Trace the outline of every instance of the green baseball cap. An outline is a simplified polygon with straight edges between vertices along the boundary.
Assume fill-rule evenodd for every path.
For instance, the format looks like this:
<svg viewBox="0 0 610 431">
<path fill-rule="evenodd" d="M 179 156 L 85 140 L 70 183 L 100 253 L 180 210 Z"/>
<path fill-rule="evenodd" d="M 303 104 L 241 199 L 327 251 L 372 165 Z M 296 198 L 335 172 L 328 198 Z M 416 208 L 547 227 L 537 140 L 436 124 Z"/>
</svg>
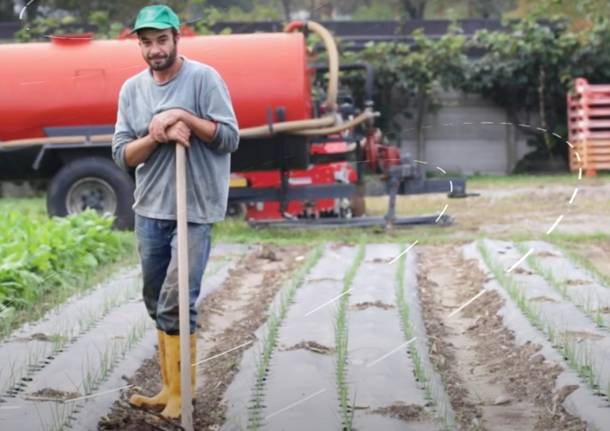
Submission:
<svg viewBox="0 0 610 431">
<path fill-rule="evenodd" d="M 173 28 L 179 32 L 180 22 L 179 18 L 171 8 L 165 5 L 151 5 L 141 9 L 138 14 L 133 28 L 131 32 L 132 33 L 144 28 L 150 28 L 162 30 L 169 28 Z"/>
</svg>

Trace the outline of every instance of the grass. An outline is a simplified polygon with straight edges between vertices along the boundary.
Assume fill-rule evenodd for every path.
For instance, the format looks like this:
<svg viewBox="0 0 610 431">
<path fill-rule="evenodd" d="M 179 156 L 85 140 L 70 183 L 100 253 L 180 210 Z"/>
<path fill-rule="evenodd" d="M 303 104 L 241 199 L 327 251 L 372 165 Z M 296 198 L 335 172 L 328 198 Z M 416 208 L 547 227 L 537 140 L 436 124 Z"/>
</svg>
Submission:
<svg viewBox="0 0 610 431">
<path fill-rule="evenodd" d="M 484 194 L 480 197 L 473 197 L 465 199 L 447 199 L 445 194 L 409 196 L 399 196 L 397 200 L 397 212 L 399 216 L 430 214 L 439 213 L 445 204 L 449 205 L 447 213 L 455 217 L 456 223 L 450 227 L 432 226 L 421 226 L 397 229 L 387 232 L 383 227 L 375 228 L 344 228 L 312 230 L 302 229 L 253 229 L 243 220 L 228 219 L 214 225 L 213 242 L 262 243 L 271 243 L 279 245 L 304 244 L 320 244 L 330 241 L 353 244 L 357 244 L 361 242 L 408 243 L 418 240 L 420 244 L 435 244 L 462 243 L 480 240 L 489 235 L 484 229 L 485 226 L 497 224 L 511 225 L 514 217 L 521 219 L 534 210 L 534 217 L 540 217 L 541 210 L 549 213 L 558 209 L 557 196 L 534 207 L 527 204 L 528 195 L 523 193 L 510 197 L 495 199 Z M 577 181 L 574 174 L 530 176 L 525 175 L 505 176 L 475 176 L 469 179 L 468 187 L 475 189 L 494 190 L 562 184 L 583 184 L 587 181 L 596 184 L 609 180 L 610 176 L 601 176 L 597 179 Z M 548 239 L 544 232 L 546 228 L 541 227 L 540 231 L 523 229 L 517 226 L 493 234 L 496 239 L 502 239 L 523 241 L 537 239 Z M 366 197 L 367 213 L 373 215 L 384 215 L 387 209 L 387 197 Z M 44 203 L 42 199 L 23 199 L 19 205 L 32 214 L 44 215 Z M 587 201 L 587 197 L 583 194 L 578 196 L 576 209 L 601 212 L 598 200 Z M 563 235 L 557 230 L 552 236 L 559 238 L 565 238 L 569 241 L 584 241 L 593 240 L 596 235 Z M 16 200 L 10 200 L 4 207 L 11 207 L 15 205 Z M 0 213 L 3 207 L 0 200 Z M 568 201 L 569 194 L 563 200 Z"/>
<path fill-rule="evenodd" d="M 552 175 L 546 174 L 535 175 L 527 174 L 503 175 L 475 175 L 468 177 L 467 183 L 467 187 L 476 188 L 510 188 L 526 186 L 531 187 L 535 187 L 549 185 L 565 185 L 588 184 L 596 184 L 610 181 L 610 175 L 605 173 L 600 173 L 597 178 L 587 178 L 583 176 L 583 180 L 578 180 L 578 173 L 561 173 Z"/>
</svg>

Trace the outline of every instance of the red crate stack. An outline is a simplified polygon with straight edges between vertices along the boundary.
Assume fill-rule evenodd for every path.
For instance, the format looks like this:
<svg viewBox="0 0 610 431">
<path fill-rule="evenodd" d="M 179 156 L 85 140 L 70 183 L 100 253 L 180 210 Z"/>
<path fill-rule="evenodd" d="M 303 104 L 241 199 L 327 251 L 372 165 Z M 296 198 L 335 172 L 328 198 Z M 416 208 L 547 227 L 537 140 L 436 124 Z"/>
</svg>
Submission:
<svg viewBox="0 0 610 431">
<path fill-rule="evenodd" d="M 585 78 L 577 78 L 575 83 L 573 92 L 567 96 L 569 139 L 570 145 L 570 170 L 576 171 L 582 168 L 587 176 L 595 176 L 598 170 L 610 170 L 610 85 L 590 85 Z"/>
</svg>

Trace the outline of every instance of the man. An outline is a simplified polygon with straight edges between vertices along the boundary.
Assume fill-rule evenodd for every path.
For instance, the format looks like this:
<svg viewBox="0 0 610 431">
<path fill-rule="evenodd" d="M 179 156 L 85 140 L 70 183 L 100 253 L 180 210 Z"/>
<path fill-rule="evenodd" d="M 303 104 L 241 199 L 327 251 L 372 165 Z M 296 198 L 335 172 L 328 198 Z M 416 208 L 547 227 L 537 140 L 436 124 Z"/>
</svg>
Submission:
<svg viewBox="0 0 610 431">
<path fill-rule="evenodd" d="M 114 161 L 124 169 L 136 168 L 135 211 L 136 215 L 135 226 L 142 269 L 144 303 L 158 330 L 159 358 L 163 388 L 157 395 L 150 397 L 137 394 L 129 398 L 132 404 L 138 406 L 164 406 L 162 416 L 176 419 L 181 413 L 179 317 L 176 235 L 175 145 L 183 145 L 187 150 L 186 164 L 190 308 L 190 340 L 192 364 L 195 360 L 197 310 L 195 306 L 210 250 L 210 232 L 212 223 L 223 219 L 226 212 L 230 171 L 230 153 L 238 148 L 238 127 L 227 89 L 222 79 L 213 68 L 177 55 L 180 22 L 176 14 L 167 6 L 156 5 L 143 8 L 138 15 L 132 32 L 137 32 L 142 55 L 149 68 L 127 80 L 120 91 L 118 114 L 112 149 Z M 192 381 L 193 393 L 195 388 L 195 370 L 193 366 Z"/>
</svg>

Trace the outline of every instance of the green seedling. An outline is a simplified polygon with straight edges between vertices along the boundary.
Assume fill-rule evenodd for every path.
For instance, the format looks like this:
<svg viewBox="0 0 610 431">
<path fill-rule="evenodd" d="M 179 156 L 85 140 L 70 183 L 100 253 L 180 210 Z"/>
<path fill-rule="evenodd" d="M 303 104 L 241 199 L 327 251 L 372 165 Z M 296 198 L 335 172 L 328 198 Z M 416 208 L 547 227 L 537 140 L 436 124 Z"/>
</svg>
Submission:
<svg viewBox="0 0 610 431">
<path fill-rule="evenodd" d="M 591 351 L 579 349 L 577 343 L 571 338 L 553 328 L 550 323 L 543 322 L 540 316 L 520 291 L 515 280 L 500 267 L 493 259 L 489 250 L 483 242 L 478 242 L 477 247 L 486 265 L 492 273 L 498 282 L 509 294 L 518 307 L 535 327 L 545 333 L 548 338 L 551 342 L 561 353 L 569 365 L 577 374 L 588 382 L 591 388 L 600 387 L 599 382 L 599 375 L 593 363 Z M 604 395 L 609 399 L 609 394 L 607 391 Z"/>
<path fill-rule="evenodd" d="M 264 396 L 264 390 L 267 378 L 269 374 L 270 360 L 276 348 L 279 335 L 279 329 L 285 317 L 298 289 L 304 282 L 306 276 L 314 265 L 318 262 L 323 252 L 323 246 L 317 246 L 309 254 L 301 268 L 297 271 L 280 293 L 278 304 L 275 309 L 270 314 L 265 325 L 266 329 L 262 338 L 262 349 L 258 355 L 256 371 L 256 379 L 253 387 L 248 410 L 248 430 L 258 430 L 263 426 L 262 421 L 262 415 Z"/>
<path fill-rule="evenodd" d="M 353 410 L 349 398 L 349 388 L 346 379 L 347 375 L 348 355 L 348 333 L 347 314 L 349 303 L 349 293 L 358 270 L 365 256 L 365 243 L 360 243 L 358 250 L 350 267 L 347 271 L 343 279 L 342 295 L 339 300 L 336 316 L 335 333 L 336 355 L 336 373 L 337 389 L 339 400 L 340 415 L 342 419 L 342 426 L 344 430 L 351 430 L 353 421 Z"/>
</svg>

